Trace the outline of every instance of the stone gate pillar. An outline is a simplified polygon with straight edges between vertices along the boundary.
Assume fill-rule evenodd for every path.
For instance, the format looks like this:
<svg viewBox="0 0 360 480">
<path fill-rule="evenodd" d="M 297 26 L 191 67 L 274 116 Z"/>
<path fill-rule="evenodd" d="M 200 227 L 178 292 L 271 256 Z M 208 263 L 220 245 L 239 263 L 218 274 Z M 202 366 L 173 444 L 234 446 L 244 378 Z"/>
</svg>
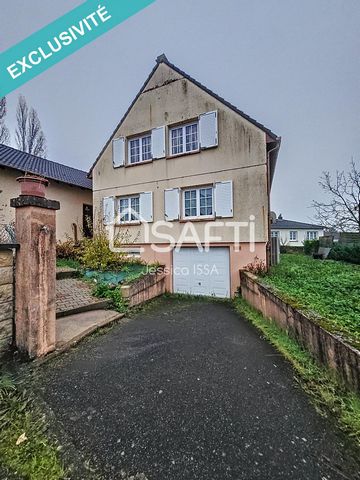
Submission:
<svg viewBox="0 0 360 480">
<path fill-rule="evenodd" d="M 29 195 L 22 195 L 11 200 L 11 206 L 16 209 L 16 234 L 17 242 L 20 246 L 16 260 L 15 279 L 16 283 L 15 294 L 15 304 L 16 346 L 22 352 L 33 358 L 45 355 L 55 349 L 56 292 L 56 212 L 60 207 L 59 202 L 41 197 Z"/>
</svg>

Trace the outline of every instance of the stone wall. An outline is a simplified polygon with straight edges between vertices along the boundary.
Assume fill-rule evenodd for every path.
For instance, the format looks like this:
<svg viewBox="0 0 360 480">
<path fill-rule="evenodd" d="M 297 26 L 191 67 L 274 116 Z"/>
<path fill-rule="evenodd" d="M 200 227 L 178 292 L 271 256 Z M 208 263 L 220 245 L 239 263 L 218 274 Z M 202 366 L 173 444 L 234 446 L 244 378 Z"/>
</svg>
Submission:
<svg viewBox="0 0 360 480">
<path fill-rule="evenodd" d="M 151 299 L 161 295 L 166 292 L 166 275 L 163 273 L 157 273 L 153 274 L 147 274 L 142 277 L 133 283 L 129 285 L 125 285 L 121 287 L 122 296 L 128 303 L 129 307 L 139 305 Z"/>
<path fill-rule="evenodd" d="M 257 310 L 261 312 L 265 317 L 271 319 L 281 328 L 286 331 L 311 353 L 314 358 L 337 373 L 338 377 L 350 388 L 360 393 L 360 352 L 343 341 L 335 335 L 329 332 L 293 307 L 285 302 L 267 288 L 258 282 L 257 278 L 252 274 L 245 272 L 240 272 L 241 294 L 244 299 Z"/>
<path fill-rule="evenodd" d="M 0 250 L 0 357 L 8 349 L 12 339 L 13 317 L 13 284 L 14 280 L 13 263 L 13 250 Z"/>
</svg>

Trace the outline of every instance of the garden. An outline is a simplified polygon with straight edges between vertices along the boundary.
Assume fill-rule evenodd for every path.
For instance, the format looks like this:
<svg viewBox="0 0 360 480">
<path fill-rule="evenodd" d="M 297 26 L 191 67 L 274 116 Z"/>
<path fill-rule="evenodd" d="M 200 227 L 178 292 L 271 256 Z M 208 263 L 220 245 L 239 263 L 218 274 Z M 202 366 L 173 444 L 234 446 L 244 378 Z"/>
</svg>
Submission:
<svg viewBox="0 0 360 480">
<path fill-rule="evenodd" d="M 276 266 L 272 267 L 269 272 L 262 276 L 261 281 L 269 287 L 284 300 L 305 313 L 331 332 L 340 336 L 356 348 L 360 348 L 360 265 L 331 260 L 316 260 L 309 256 L 301 254 L 282 254 L 280 263 Z"/>
<path fill-rule="evenodd" d="M 111 299 L 113 308 L 121 313 L 127 310 L 126 302 L 122 299 L 120 285 L 133 283 L 147 273 L 152 266 L 145 263 L 138 257 L 133 257 L 124 253 L 112 251 L 109 246 L 109 242 L 106 231 L 100 226 L 91 238 L 84 238 L 76 243 L 70 239 L 63 242 L 58 242 L 56 250 L 57 258 L 57 268 L 62 269 L 72 269 L 77 271 L 82 280 L 87 281 L 93 286 L 93 295 L 102 298 Z M 115 247 L 123 246 L 119 238 L 115 240 Z"/>
</svg>

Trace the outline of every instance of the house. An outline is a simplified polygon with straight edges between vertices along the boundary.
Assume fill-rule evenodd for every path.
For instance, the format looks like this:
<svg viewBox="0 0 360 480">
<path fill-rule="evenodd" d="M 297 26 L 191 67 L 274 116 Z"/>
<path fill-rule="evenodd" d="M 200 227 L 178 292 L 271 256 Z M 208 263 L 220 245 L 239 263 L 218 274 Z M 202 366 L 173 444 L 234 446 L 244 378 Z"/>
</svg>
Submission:
<svg viewBox="0 0 360 480">
<path fill-rule="evenodd" d="M 223 99 L 168 61 L 165 55 L 161 55 L 146 81 L 99 155 L 89 173 L 93 181 L 93 194 L 94 210 L 102 211 L 103 220 L 112 236 L 123 238 L 125 232 L 130 251 L 149 262 L 158 262 L 166 266 L 168 291 L 174 292 L 229 297 L 239 288 L 239 269 L 258 258 L 267 262 L 270 231 L 269 212 L 269 196 L 281 139 L 268 129 Z"/>
<path fill-rule="evenodd" d="M 280 237 L 280 244 L 285 245 L 299 247 L 303 246 L 305 240 L 315 240 L 324 235 L 324 227 L 319 225 L 312 224 L 283 219 L 281 213 L 277 219 L 275 215 L 271 224 L 271 237 Z"/>
<path fill-rule="evenodd" d="M 0 143 L 0 225 L 4 226 L 15 220 L 15 210 L 10 207 L 10 199 L 16 197 L 20 194 L 20 185 L 15 179 L 27 172 L 45 177 L 49 180 L 49 186 L 46 194 L 48 198 L 60 201 L 60 209 L 57 215 L 57 240 L 66 240 L 67 236 L 78 238 L 83 232 L 88 233 L 89 221 L 92 217 L 92 182 L 87 176 L 87 172 L 31 155 Z"/>
</svg>

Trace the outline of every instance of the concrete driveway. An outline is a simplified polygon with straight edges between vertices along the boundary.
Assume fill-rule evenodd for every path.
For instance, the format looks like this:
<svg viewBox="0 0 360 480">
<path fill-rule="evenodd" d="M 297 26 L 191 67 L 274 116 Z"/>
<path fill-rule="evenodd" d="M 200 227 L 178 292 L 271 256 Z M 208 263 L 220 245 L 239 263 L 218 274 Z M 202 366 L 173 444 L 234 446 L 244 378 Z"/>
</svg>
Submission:
<svg viewBox="0 0 360 480">
<path fill-rule="evenodd" d="M 329 420 L 320 417 L 296 383 L 292 369 L 260 335 L 255 329 L 233 311 L 230 305 L 203 301 L 164 299 L 140 313 L 124 325 L 117 325 L 106 334 L 89 339 L 66 355 L 44 365 L 40 371 L 40 383 L 45 401 L 52 409 L 66 436 L 80 454 L 87 458 L 102 478 L 112 480 L 138 474 L 150 480 L 228 480 L 253 479 L 332 480 L 358 478 L 343 441 Z"/>
</svg>

